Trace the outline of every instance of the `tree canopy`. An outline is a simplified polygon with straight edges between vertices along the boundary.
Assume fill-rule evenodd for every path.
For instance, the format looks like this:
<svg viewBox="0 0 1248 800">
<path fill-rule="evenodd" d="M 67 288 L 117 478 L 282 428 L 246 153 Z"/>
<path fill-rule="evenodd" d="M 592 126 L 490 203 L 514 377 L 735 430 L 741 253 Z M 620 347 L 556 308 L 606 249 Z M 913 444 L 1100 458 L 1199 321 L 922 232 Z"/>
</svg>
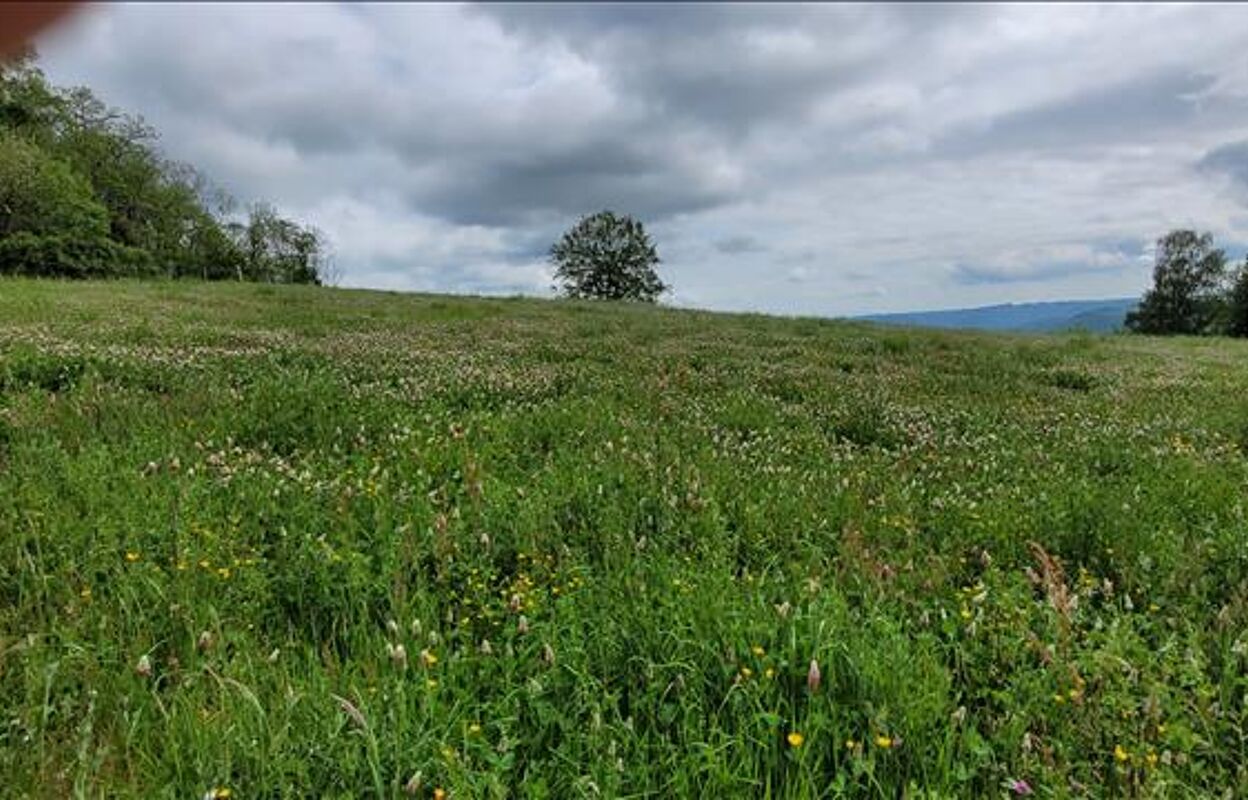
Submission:
<svg viewBox="0 0 1248 800">
<path fill-rule="evenodd" d="M 1153 287 L 1146 293 L 1139 306 L 1126 317 L 1127 328 L 1140 333 L 1163 334 L 1197 334 L 1217 332 L 1225 312 L 1224 279 L 1226 275 L 1226 256 L 1223 250 L 1214 247 L 1212 235 L 1184 229 L 1172 231 L 1157 241 Z"/>
<path fill-rule="evenodd" d="M 558 287 L 567 297 L 654 302 L 668 288 L 660 279 L 655 268 L 660 262 L 656 248 L 640 222 L 629 216 L 605 210 L 582 218 L 551 248 L 550 257 Z"/>
<path fill-rule="evenodd" d="M 85 87 L 53 87 L 29 55 L 0 67 L 0 273 L 72 277 L 147 275 L 301 283 L 323 283 L 328 266 L 327 245 L 322 233 L 280 216 L 270 205 L 254 204 L 245 220 L 231 214 L 236 204 L 192 167 L 163 157 L 157 145 L 158 134 L 140 118 L 109 107 Z"/>
</svg>

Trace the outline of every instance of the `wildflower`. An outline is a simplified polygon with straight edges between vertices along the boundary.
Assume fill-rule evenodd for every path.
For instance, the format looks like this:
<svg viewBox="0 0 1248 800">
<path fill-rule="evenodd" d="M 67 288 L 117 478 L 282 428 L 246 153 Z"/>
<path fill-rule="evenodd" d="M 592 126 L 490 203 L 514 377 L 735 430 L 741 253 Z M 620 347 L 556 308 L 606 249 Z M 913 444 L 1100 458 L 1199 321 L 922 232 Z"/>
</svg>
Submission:
<svg viewBox="0 0 1248 800">
<path fill-rule="evenodd" d="M 861 745 L 861 742 L 857 741 L 852 738 L 848 738 L 845 742 L 846 748 L 851 750 L 855 749 Z"/>
<path fill-rule="evenodd" d="M 756 645 L 751 646 L 750 650 L 753 655 L 760 658 L 766 655 L 765 649 L 761 646 L 756 644 Z"/>
<path fill-rule="evenodd" d="M 1120 744 L 1116 744 L 1113 753 L 1116 760 L 1121 763 L 1124 763 L 1130 760 L 1130 753 Z"/>
<path fill-rule="evenodd" d="M 527 619 L 524 615 L 521 615 L 517 624 L 517 634 L 524 635 L 529 632 L 529 623 Z"/>
<path fill-rule="evenodd" d="M 406 669 L 407 665 L 407 655 L 406 650 L 403 644 L 393 645 L 387 643 L 388 654 L 392 662 L 401 669 Z"/>
<path fill-rule="evenodd" d="M 483 639 L 479 649 L 480 654 L 484 656 L 492 655 L 493 651 L 492 647 L 488 639 Z"/>
<path fill-rule="evenodd" d="M 1149 768 L 1153 768 L 1157 766 L 1158 760 L 1158 756 L 1155 751 L 1150 751 L 1145 757 L 1146 764 Z"/>
<path fill-rule="evenodd" d="M 211 633 L 205 630 L 200 633 L 196 643 L 196 648 L 201 652 L 205 652 L 211 648 L 213 643 L 213 637 Z"/>
<path fill-rule="evenodd" d="M 80 592 L 80 596 L 83 600 L 87 600 L 91 599 L 92 595 L 92 589 L 88 586 L 84 586 Z"/>
<path fill-rule="evenodd" d="M 438 657 L 428 649 L 421 649 L 419 656 L 421 665 L 426 668 L 431 668 L 438 663 Z"/>
<path fill-rule="evenodd" d="M 888 749 L 894 747 L 894 741 L 891 737 L 883 735 L 877 735 L 874 740 L 874 742 L 879 748 Z"/>
<path fill-rule="evenodd" d="M 276 663 L 280 655 L 280 648 L 274 648 L 269 654 L 265 660 L 270 664 Z"/>
<path fill-rule="evenodd" d="M 447 792 L 440 787 L 436 787 L 433 792 L 433 796 L 434 800 L 446 800 L 447 796 Z"/>
<path fill-rule="evenodd" d="M 741 676 L 747 679 L 753 676 L 753 670 L 748 667 L 741 667 L 740 672 Z"/>
<path fill-rule="evenodd" d="M 796 731 L 792 731 L 787 734 L 786 739 L 789 745 L 794 748 L 800 748 L 804 742 L 804 735 Z"/>
<path fill-rule="evenodd" d="M 416 795 L 421 789 L 423 782 L 423 773 L 417 770 L 408 780 L 404 785 L 403 789 L 404 793 L 410 796 Z"/>
<path fill-rule="evenodd" d="M 776 673 L 774 667 L 767 667 L 763 675 L 769 680 L 774 679 Z"/>
<path fill-rule="evenodd" d="M 807 677 L 807 688 L 810 693 L 817 693 L 821 685 L 822 677 L 817 661 L 818 660 L 812 659 L 809 666 Z"/>
<path fill-rule="evenodd" d="M 474 722 L 468 726 L 468 733 L 472 735 L 480 734 L 482 729 L 480 724 Z"/>
<path fill-rule="evenodd" d="M 203 795 L 203 800 L 230 800 L 233 796 L 232 790 L 224 787 L 216 787 L 211 789 Z"/>
<path fill-rule="evenodd" d="M 543 645 L 542 658 L 543 662 L 548 665 L 553 665 L 555 661 L 555 653 L 549 642 Z"/>
<path fill-rule="evenodd" d="M 780 604 L 775 605 L 775 609 L 778 615 L 782 618 L 786 618 L 791 614 L 792 608 L 791 604 L 787 601 L 785 601 Z"/>
<path fill-rule="evenodd" d="M 231 574 L 231 570 L 227 567 L 221 567 L 216 570 L 216 574 L 222 579 L 224 580 L 229 578 Z"/>
<path fill-rule="evenodd" d="M 149 656 L 144 653 L 139 659 L 135 667 L 136 674 L 144 678 L 150 678 L 153 673 L 153 667 Z"/>
<path fill-rule="evenodd" d="M 390 634 L 397 637 L 399 634 L 399 626 L 396 620 L 392 618 L 387 620 L 386 627 Z"/>
<path fill-rule="evenodd" d="M 427 678 L 426 681 L 426 688 L 431 689 L 435 689 L 438 685 L 438 680 L 433 678 Z"/>
<path fill-rule="evenodd" d="M 133 551 L 127 551 L 125 554 L 125 560 L 130 563 L 134 563 L 139 561 L 141 557 L 140 553 Z"/>
<path fill-rule="evenodd" d="M 1006 788 L 1015 794 L 1020 796 L 1031 795 L 1033 791 L 1029 784 L 1025 780 L 1017 779 L 1008 779 L 1005 784 Z"/>
</svg>

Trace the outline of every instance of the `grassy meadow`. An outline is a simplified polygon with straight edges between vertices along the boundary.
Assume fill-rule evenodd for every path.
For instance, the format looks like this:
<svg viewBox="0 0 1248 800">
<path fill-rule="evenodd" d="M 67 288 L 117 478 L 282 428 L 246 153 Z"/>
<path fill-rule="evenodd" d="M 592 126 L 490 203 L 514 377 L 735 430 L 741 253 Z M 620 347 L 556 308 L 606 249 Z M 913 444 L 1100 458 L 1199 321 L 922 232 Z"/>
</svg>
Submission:
<svg viewBox="0 0 1248 800">
<path fill-rule="evenodd" d="M 1035 337 L 899 330 L 851 323 L 511 299 L 474 299 L 257 285 L 0 281 L 0 795 L 7 797 L 261 798 L 974 797 L 1248 797 L 1248 342 L 1075 335 Z"/>
</svg>

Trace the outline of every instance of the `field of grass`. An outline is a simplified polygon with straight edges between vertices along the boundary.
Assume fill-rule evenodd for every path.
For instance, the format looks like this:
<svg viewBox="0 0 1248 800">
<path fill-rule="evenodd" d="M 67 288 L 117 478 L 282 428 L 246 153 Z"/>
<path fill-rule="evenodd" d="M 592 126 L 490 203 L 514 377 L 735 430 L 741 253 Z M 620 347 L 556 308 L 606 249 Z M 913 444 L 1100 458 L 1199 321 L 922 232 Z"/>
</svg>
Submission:
<svg viewBox="0 0 1248 800">
<path fill-rule="evenodd" d="M 0 795 L 7 797 L 535 797 L 1227 797 L 1248 796 L 1248 343 L 1217 340 L 980 335 L 632 307 L 228 285 L 1 281 L 0 303 Z"/>
</svg>

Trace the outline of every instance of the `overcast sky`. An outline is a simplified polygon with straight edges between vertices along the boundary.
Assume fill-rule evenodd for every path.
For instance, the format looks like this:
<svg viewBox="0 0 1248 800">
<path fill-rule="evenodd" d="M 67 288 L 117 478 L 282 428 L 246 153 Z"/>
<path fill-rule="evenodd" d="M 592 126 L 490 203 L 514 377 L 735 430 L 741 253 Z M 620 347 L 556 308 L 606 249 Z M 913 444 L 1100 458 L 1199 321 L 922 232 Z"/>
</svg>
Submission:
<svg viewBox="0 0 1248 800">
<path fill-rule="evenodd" d="M 1151 242 L 1172 226 L 1207 228 L 1236 255 L 1248 240 L 1248 7 L 1240 6 L 624 5 L 139 5 L 94 6 L 39 41 L 44 67 L 55 82 L 90 85 L 106 102 L 143 115 L 161 131 L 165 152 L 195 165 L 242 201 L 263 199 L 329 233 L 345 285 L 446 292 L 548 294 L 548 246 L 582 214 L 606 208 L 639 216 L 656 239 L 674 305 L 835 315 L 1033 300 L 1113 297 L 1139 294 L 1151 280 Z"/>
</svg>

